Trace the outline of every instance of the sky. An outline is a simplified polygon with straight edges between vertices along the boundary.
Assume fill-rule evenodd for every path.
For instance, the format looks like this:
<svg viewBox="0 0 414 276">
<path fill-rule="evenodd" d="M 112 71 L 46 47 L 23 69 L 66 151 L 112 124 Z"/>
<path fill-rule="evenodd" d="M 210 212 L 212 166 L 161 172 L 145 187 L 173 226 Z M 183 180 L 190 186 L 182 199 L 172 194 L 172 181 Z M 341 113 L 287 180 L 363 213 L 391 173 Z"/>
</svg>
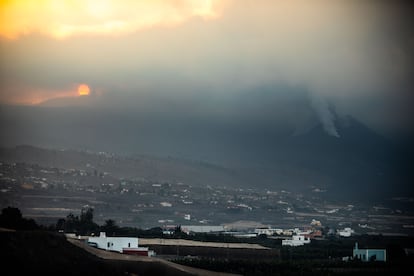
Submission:
<svg viewBox="0 0 414 276">
<path fill-rule="evenodd" d="M 241 121 L 246 118 L 255 118 L 255 122 L 268 121 L 288 121 L 295 125 L 295 131 L 305 131 L 309 126 L 309 113 L 316 117 L 328 135 L 341 138 L 334 120 L 336 116 L 353 116 L 376 131 L 385 135 L 399 135 L 412 134 L 413 118 L 412 114 L 414 63 L 413 5 L 402 1 L 358 1 L 198 0 L 158 0 L 144 1 L 122 0 L 23 1 L 1 0 L 0 8 L 0 105 L 34 106 L 63 108 L 82 104 L 91 110 L 102 109 L 134 114 L 141 111 L 181 116 L 197 116 L 219 120 Z"/>
</svg>

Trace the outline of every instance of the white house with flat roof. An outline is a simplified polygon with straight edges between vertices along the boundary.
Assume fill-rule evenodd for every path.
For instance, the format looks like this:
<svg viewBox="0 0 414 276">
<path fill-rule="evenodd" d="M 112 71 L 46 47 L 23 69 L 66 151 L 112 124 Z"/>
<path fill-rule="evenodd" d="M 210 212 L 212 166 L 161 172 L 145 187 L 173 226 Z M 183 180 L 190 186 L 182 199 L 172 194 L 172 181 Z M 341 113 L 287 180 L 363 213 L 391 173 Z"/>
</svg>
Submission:
<svg viewBox="0 0 414 276">
<path fill-rule="evenodd" d="M 288 239 L 282 240 L 282 246 L 303 246 L 304 244 L 308 244 L 310 243 L 310 239 L 305 237 L 306 236 L 300 235 L 294 235 L 293 234 L 292 239 Z"/>
<path fill-rule="evenodd" d="M 338 230 L 337 231 L 338 235 L 342 237 L 350 237 L 354 232 L 354 230 L 349 227 L 346 227 L 346 228 Z"/>
<path fill-rule="evenodd" d="M 89 245 L 97 248 L 109 251 L 113 251 L 121 253 L 137 255 L 141 255 L 148 256 L 155 254 L 149 251 L 147 247 L 138 247 L 138 238 L 134 237 L 107 237 L 105 232 L 100 232 L 99 237 L 88 237 L 87 241 Z"/>
</svg>

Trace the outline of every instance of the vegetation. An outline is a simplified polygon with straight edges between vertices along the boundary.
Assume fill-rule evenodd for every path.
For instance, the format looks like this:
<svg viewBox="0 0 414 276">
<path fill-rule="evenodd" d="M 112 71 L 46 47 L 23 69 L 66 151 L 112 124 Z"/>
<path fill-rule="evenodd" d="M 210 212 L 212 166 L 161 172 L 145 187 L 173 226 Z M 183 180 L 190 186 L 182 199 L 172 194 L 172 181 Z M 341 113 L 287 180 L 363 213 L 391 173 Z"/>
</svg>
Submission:
<svg viewBox="0 0 414 276">
<path fill-rule="evenodd" d="M 82 208 L 80 216 L 76 216 L 71 213 L 64 219 L 59 219 L 56 224 L 56 229 L 66 232 L 72 232 L 84 235 L 89 235 L 100 230 L 100 226 L 93 222 L 93 208 L 89 207 Z"/>
<path fill-rule="evenodd" d="M 3 209 L 1 214 L 0 217 L 0 227 L 9 228 L 17 230 L 34 230 L 39 229 L 39 227 L 33 219 L 27 219 L 22 217 L 21 211 L 17 208 L 12 207 L 8 207 Z"/>
</svg>

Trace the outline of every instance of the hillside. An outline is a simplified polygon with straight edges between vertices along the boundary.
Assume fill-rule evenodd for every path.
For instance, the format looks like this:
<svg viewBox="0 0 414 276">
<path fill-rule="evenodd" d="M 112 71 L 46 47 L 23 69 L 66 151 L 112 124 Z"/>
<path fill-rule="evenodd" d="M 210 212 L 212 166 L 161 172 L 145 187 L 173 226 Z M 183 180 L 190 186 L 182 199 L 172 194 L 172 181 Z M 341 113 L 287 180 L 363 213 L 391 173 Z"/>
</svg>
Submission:
<svg viewBox="0 0 414 276">
<path fill-rule="evenodd" d="M 242 138 L 233 144 L 240 157 L 238 162 L 229 162 L 234 165 L 226 166 L 180 158 L 167 157 L 163 158 L 146 155 L 125 156 L 102 152 L 96 153 L 90 151 L 66 149 L 62 150 L 41 148 L 30 146 L 19 146 L 12 148 L 0 148 L 0 161 L 8 163 L 21 163 L 36 164 L 43 167 L 84 170 L 90 173 L 108 174 L 118 178 L 140 179 L 144 181 L 184 183 L 195 186 L 223 186 L 249 188 L 286 189 L 297 192 L 310 190 L 316 187 L 327 191 L 326 195 L 332 198 L 365 198 L 380 198 L 392 196 L 413 195 L 410 181 L 412 177 L 407 169 L 411 159 L 400 149 L 355 120 L 350 119 L 338 122 L 339 138 L 327 135 L 320 126 L 316 126 L 305 133 L 295 136 L 276 135 L 273 142 L 272 135 L 263 137 L 263 141 L 254 145 L 250 144 L 249 137 Z M 234 158 L 233 149 L 229 149 L 221 155 Z"/>
<path fill-rule="evenodd" d="M 77 246 L 67 241 L 64 236 L 52 232 L 36 231 L 0 231 L 0 241 L 2 245 L 0 252 L 0 256 L 2 260 L 2 272 L 7 271 L 12 275 L 121 275 L 165 275 L 170 276 L 203 275 L 199 273 L 185 272 L 186 267 L 162 261 L 135 260 L 131 261 L 119 259 L 101 259 Z M 188 268 L 189 271 L 196 271 L 198 269 Z"/>
<path fill-rule="evenodd" d="M 21 163 L 36 164 L 44 167 L 85 170 L 94 173 L 108 173 L 113 176 L 119 178 L 135 178 L 154 181 L 165 182 L 182 182 L 198 186 L 207 185 L 236 185 L 239 180 L 232 170 L 206 163 L 169 158 L 159 158 L 146 156 L 126 157 L 105 153 L 95 153 L 83 151 L 71 150 L 53 150 L 45 149 L 29 146 L 20 146 L 13 148 L 0 148 L 0 160 L 4 162 L 13 163 Z"/>
<path fill-rule="evenodd" d="M 378 198 L 414 195 L 412 184 L 414 177 L 409 165 L 414 161 L 407 143 L 397 143 L 383 137 L 353 117 L 340 116 L 333 113 L 333 123 L 338 136 L 330 135 L 307 104 L 297 102 L 297 109 L 304 113 L 297 119 L 296 114 L 265 94 L 263 98 L 277 104 L 278 108 L 272 116 L 262 121 L 255 117 L 226 117 L 222 119 L 197 113 L 190 117 L 185 108 L 176 114 L 166 107 L 165 112 L 155 112 L 147 109 L 116 112 L 110 109 L 87 108 L 80 106 L 60 109 L 49 107 L 1 107 L 0 123 L 7 131 L 0 133 L 0 162 L 25 162 L 42 166 L 105 172 L 119 178 L 134 178 L 162 182 L 181 182 L 196 186 L 223 186 L 266 189 L 286 189 L 299 192 L 317 188 L 327 191 L 326 195 L 335 198 Z M 247 97 L 235 107 L 258 109 L 262 106 Z M 295 128 L 292 118 L 299 120 L 305 127 Z M 266 110 L 274 112 L 271 106 L 266 105 Z"/>
</svg>

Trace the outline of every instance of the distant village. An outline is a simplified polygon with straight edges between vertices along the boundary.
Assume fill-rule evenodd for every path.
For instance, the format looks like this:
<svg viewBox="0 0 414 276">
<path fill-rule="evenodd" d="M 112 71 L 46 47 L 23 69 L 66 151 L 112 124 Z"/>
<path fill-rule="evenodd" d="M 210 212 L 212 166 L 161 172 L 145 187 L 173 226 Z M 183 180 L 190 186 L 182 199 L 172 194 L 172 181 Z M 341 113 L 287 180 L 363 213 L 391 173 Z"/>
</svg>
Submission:
<svg viewBox="0 0 414 276">
<path fill-rule="evenodd" d="M 178 231 L 184 233 L 189 237 L 201 234 L 236 237 L 243 241 L 249 238 L 256 238 L 261 236 L 272 239 L 281 240 L 281 247 L 294 247 L 303 246 L 309 244 L 315 239 L 324 240 L 322 233 L 322 224 L 316 220 L 312 220 L 309 227 L 306 230 L 297 228 L 293 229 L 265 228 L 257 228 L 250 232 L 244 232 L 226 231 L 225 227 L 221 226 L 193 225 L 187 225 L 175 226 L 171 225 L 163 227 L 162 232 L 162 238 L 144 238 L 121 236 L 107 236 L 105 232 L 100 232 L 98 236 L 93 235 L 89 236 L 82 236 L 71 233 L 65 234 L 68 239 L 81 240 L 89 246 L 102 250 L 116 252 L 129 255 L 135 255 L 151 257 L 158 255 L 155 249 L 162 251 L 167 251 L 173 247 L 177 248 L 177 256 L 180 245 L 182 251 L 188 248 L 198 248 L 197 253 L 203 252 L 203 248 L 235 248 L 246 251 L 256 250 L 256 254 L 262 250 L 271 249 L 254 243 L 243 243 L 235 241 L 231 243 L 225 242 L 208 242 L 194 241 L 188 238 L 184 240 L 175 238 Z M 343 256 L 342 261 L 358 260 L 363 262 L 376 261 L 387 262 L 387 256 L 386 249 L 359 248 L 357 241 L 350 256 Z M 348 227 L 337 231 L 337 237 L 347 238 L 351 237 L 353 230 Z M 274 249 L 272 254 L 267 256 L 273 258 L 279 258 L 280 251 Z M 241 252 L 233 253 L 237 255 Z M 209 257 L 214 257 L 214 254 Z"/>
<path fill-rule="evenodd" d="M 293 228 L 295 229 L 283 229 L 267 227 L 257 228 L 250 232 L 232 231 L 228 231 L 224 226 L 218 225 L 214 226 L 204 225 L 170 225 L 162 227 L 162 233 L 159 233 L 158 238 L 141 238 L 133 236 L 107 236 L 105 232 L 100 232 L 98 236 L 94 234 L 83 236 L 72 233 L 65 233 L 64 230 L 59 230 L 70 240 L 81 240 L 88 246 L 107 251 L 116 252 L 123 254 L 152 257 L 157 255 L 157 249 L 161 253 L 169 250 L 173 247 L 177 248 L 177 255 L 179 255 L 179 247 L 183 251 L 189 248 L 197 248 L 197 254 L 202 254 L 204 248 L 224 248 L 229 250 L 229 248 L 242 250 L 246 252 L 253 251 L 260 255 L 265 251 L 259 252 L 262 250 L 269 250 L 270 254 L 264 254 L 268 257 L 273 258 L 279 258 L 280 251 L 257 244 L 253 243 L 244 243 L 242 242 L 250 239 L 263 237 L 267 239 L 281 240 L 281 247 L 297 247 L 310 244 L 312 240 L 325 240 L 321 230 L 322 226 L 321 222 L 313 219 L 309 226 L 305 229 Z M 357 241 L 351 255 L 342 257 L 342 261 L 358 260 L 363 262 L 374 261 L 381 261 L 386 262 L 387 258 L 386 249 L 373 249 L 371 248 L 359 249 Z M 237 238 L 231 242 L 211 242 L 193 240 L 191 237 L 195 237 L 200 234 L 212 237 L 216 236 L 219 241 L 227 236 Z M 338 230 L 336 234 L 337 238 L 348 238 L 352 236 L 353 232 L 351 228 L 347 227 L 343 229 Z M 184 238 L 181 233 L 185 234 L 186 239 L 177 239 L 177 237 Z M 235 251 L 235 258 L 241 252 Z M 214 254 L 209 257 L 215 257 Z"/>
<path fill-rule="evenodd" d="M 108 216 L 120 225 L 141 228 L 164 227 L 166 232 L 170 231 L 167 225 L 181 225 L 184 232 L 221 232 L 238 236 L 265 235 L 271 237 L 294 236 L 295 242 L 286 241 L 285 243 L 300 244 L 309 240 L 328 235 L 338 235 L 342 237 L 361 234 L 406 235 L 414 229 L 414 217 L 406 210 L 381 205 L 363 206 L 353 202 L 330 202 L 323 198 L 324 190 L 315 186 L 307 193 L 295 193 L 284 190 L 257 190 L 208 185 L 204 187 L 199 187 L 186 183 L 170 181 L 157 181 L 145 179 L 135 179 L 116 178 L 107 172 L 97 171 L 91 164 L 85 164 L 85 170 L 71 169 L 48 168 L 21 163 L 0 163 L 0 202 L 2 206 L 7 206 L 16 202 L 24 214 L 46 224 L 55 222 L 57 218 L 65 217 L 69 213 L 79 213 L 84 206 L 94 207 L 96 222 L 103 223 Z M 396 198 L 395 202 L 404 202 L 405 198 Z"/>
<path fill-rule="evenodd" d="M 97 170 L 91 165 L 85 164 L 85 169 L 68 169 L 50 168 L 21 163 L 0 163 L 0 202 L 2 207 L 17 206 L 25 216 L 43 225 L 53 225 L 53 230 L 65 235 L 68 241 L 87 250 L 99 250 L 94 253 L 104 252 L 162 258 L 185 262 L 192 259 L 211 258 L 218 260 L 250 260 L 257 257 L 262 261 L 286 260 L 286 258 L 332 260 L 343 263 L 350 262 L 388 262 L 390 253 L 385 246 L 369 246 L 370 236 L 391 239 L 395 237 L 410 237 L 414 228 L 414 217 L 409 211 L 381 204 L 363 205 L 350 201 L 329 201 L 323 198 L 325 190 L 316 186 L 306 193 L 297 193 L 285 190 L 256 190 L 212 185 L 201 187 L 177 181 L 160 181 L 135 178 L 131 179 L 114 177 L 111 173 Z M 93 210 L 94 218 L 93 231 L 82 229 L 74 223 L 85 218 L 85 210 Z M 407 258 L 412 256 L 412 245 L 401 248 Z M 338 244 L 332 249 L 327 250 L 325 245 L 333 242 Z M 396 198 L 395 202 L 402 203 L 410 199 Z"/>
</svg>

